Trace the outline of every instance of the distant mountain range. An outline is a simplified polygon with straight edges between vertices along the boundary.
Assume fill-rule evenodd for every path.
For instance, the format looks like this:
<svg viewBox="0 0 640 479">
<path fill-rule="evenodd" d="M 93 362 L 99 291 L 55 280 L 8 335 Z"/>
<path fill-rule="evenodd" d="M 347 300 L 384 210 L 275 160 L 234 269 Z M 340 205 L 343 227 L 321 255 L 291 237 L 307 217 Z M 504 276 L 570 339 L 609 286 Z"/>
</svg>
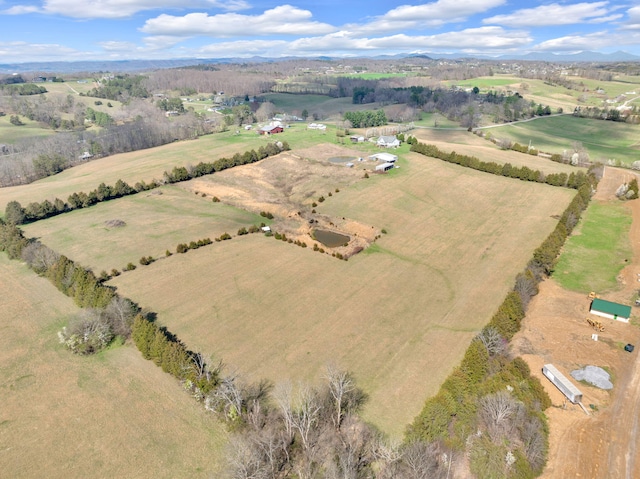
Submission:
<svg viewBox="0 0 640 479">
<path fill-rule="evenodd" d="M 202 64 L 258 63 L 302 59 L 301 57 L 274 58 L 254 56 L 249 58 L 217 58 L 201 59 L 195 58 L 160 60 L 87 61 L 67 62 L 61 61 L 0 64 L 0 74 L 6 74 L 33 72 L 41 73 L 123 72 L 146 71 L 157 69 L 177 68 Z M 466 59 L 493 60 L 515 60 L 519 61 L 591 63 L 612 62 L 640 62 L 640 56 L 620 51 L 608 54 L 596 52 L 586 51 L 573 54 L 558 54 L 537 52 L 520 55 L 506 55 L 495 57 L 479 55 L 470 56 L 457 53 L 447 54 L 425 52 L 412 54 L 384 55 L 362 58 L 381 59 L 423 58 L 436 60 L 441 59 L 459 60 Z M 303 59 L 329 61 L 339 61 L 345 59 L 338 57 L 319 56 L 321 57 L 307 57 Z"/>
</svg>

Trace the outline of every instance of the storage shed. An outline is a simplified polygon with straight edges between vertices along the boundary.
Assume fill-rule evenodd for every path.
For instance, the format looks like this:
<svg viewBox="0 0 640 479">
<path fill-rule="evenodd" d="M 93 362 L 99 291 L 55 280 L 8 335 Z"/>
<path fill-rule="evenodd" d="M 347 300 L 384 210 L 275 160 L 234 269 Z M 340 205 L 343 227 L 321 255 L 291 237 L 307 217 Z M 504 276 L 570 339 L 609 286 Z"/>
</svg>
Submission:
<svg viewBox="0 0 640 479">
<path fill-rule="evenodd" d="M 553 365 L 551 364 L 547 364 L 543 366 L 542 373 L 574 404 L 582 402 L 582 392 Z"/>
<path fill-rule="evenodd" d="M 596 298 L 592 302 L 590 308 L 590 313 L 599 316 L 628 323 L 631 313 L 631 306 L 628 306 Z"/>
<path fill-rule="evenodd" d="M 384 172 L 389 170 L 393 168 L 395 164 L 391 163 L 384 163 L 379 165 L 378 164 L 375 168 L 375 171 L 378 172 Z"/>
</svg>

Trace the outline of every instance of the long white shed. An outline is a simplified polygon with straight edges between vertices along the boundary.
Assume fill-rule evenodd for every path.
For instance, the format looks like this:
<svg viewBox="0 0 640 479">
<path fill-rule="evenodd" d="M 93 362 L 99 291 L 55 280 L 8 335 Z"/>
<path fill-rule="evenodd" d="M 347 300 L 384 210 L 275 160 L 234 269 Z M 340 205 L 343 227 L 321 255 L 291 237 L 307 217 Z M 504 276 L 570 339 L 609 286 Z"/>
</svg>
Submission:
<svg viewBox="0 0 640 479">
<path fill-rule="evenodd" d="M 554 366 L 551 364 L 547 364 L 543 366 L 542 372 L 573 404 L 581 403 L 582 399 L 582 392 Z"/>
</svg>

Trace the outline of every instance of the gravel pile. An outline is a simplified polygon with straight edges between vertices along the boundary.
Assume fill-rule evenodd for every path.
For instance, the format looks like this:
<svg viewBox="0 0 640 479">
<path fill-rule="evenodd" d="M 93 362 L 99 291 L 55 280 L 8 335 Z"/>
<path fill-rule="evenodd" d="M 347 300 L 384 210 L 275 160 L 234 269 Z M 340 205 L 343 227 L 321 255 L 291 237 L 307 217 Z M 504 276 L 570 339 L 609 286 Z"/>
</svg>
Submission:
<svg viewBox="0 0 640 479">
<path fill-rule="evenodd" d="M 600 367 L 590 365 L 581 369 L 575 370 L 570 373 L 573 378 L 579 381 L 584 380 L 590 384 L 601 389 L 608 390 L 613 388 L 609 373 Z"/>
</svg>

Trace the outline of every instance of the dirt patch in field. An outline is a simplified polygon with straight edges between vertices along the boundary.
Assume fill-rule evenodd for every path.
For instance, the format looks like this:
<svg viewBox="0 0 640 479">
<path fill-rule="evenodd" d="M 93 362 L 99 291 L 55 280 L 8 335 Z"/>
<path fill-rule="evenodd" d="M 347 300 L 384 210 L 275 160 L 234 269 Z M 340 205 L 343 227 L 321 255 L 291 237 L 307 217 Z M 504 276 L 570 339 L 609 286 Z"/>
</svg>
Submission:
<svg viewBox="0 0 640 479">
<path fill-rule="evenodd" d="M 640 369 L 637 350 L 631 354 L 623 350 L 624 344 L 631 343 L 640 346 L 640 331 L 634 321 L 638 314 L 636 308 L 632 313 L 632 322 L 628 324 L 601 318 L 606 331 L 598 333 L 598 341 L 594 341 L 591 335 L 596 332 L 586 322 L 590 302 L 586 294 L 566 291 L 551 279 L 542 283 L 540 292 L 531 303 L 521 331 L 513 340 L 514 352 L 522 355 L 551 397 L 554 406 L 546 411 L 550 425 L 550 447 L 548 464 L 542 477 L 547 479 L 575 477 L 592 478 L 640 478 L 640 460 L 636 446 L 640 429 L 638 422 L 640 411 Z M 602 366 L 612 374 L 614 389 L 608 392 L 584 383 L 577 384 L 584 396 L 583 403 L 591 413 L 589 417 L 577 406 L 565 401 L 564 397 L 541 373 L 542 365 L 553 362 L 568 378 L 571 370 L 588 365 Z M 633 257 L 618 277 L 619 290 L 606 294 L 605 299 L 628 304 L 640 285 L 638 281 L 640 270 L 640 199 L 626 203 L 633 215 L 631 234 Z M 608 168 L 595 196 L 600 200 L 615 200 L 615 189 L 634 174 L 628 171 Z"/>
<path fill-rule="evenodd" d="M 184 183 L 180 186 L 200 194 L 217 197 L 221 202 L 252 212 L 268 212 L 275 216 L 271 226 L 274 231 L 286 234 L 287 238 L 305 242 L 310 246 L 316 243 L 311 232 L 315 229 L 323 229 L 347 235 L 351 238 L 347 246 L 331 248 L 331 251 L 349 256 L 367 247 L 381 233 L 377 225 L 366 225 L 346 217 L 325 215 L 315 212 L 317 205 L 330 196 L 340 194 L 340 190 L 364 179 L 363 164 L 356 168 L 348 168 L 343 165 L 329 163 L 329 158 L 350 154 L 354 156 L 353 150 L 335 145 L 325 144 L 308 149 L 285 152 L 256 163 L 235 168 Z M 372 170 L 374 162 L 368 161 L 368 165 Z"/>
</svg>

